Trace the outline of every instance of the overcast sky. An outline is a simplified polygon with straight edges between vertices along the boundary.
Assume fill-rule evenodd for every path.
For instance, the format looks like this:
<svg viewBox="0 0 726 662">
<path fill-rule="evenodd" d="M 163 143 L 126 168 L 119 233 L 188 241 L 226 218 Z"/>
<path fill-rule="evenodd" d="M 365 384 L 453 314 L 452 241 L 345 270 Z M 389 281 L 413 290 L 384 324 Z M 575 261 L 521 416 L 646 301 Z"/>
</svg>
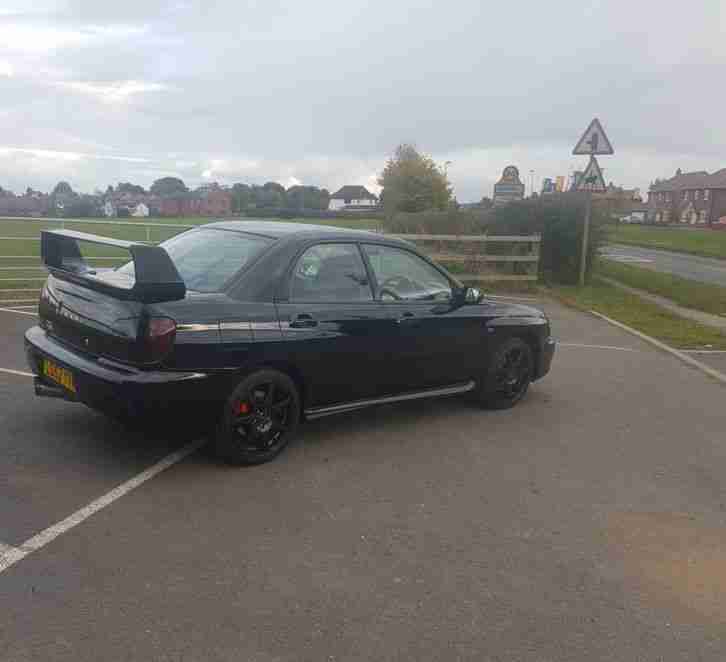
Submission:
<svg viewBox="0 0 726 662">
<path fill-rule="evenodd" d="M 600 116 L 617 154 L 600 160 L 607 181 L 646 189 L 652 178 L 671 176 L 676 168 L 714 170 L 726 166 L 726 1 L 697 0 L 674 10 L 652 0 L 560 0 L 556 2 L 457 0 L 436 3 L 405 0 L 223 0 L 218 2 L 117 0 L 3 0 L 0 10 L 0 186 L 20 192 L 28 186 L 48 190 L 62 177 L 77 190 L 90 191 L 122 180 L 148 185 L 159 176 L 176 175 L 192 186 L 206 181 L 262 183 L 273 179 L 287 186 L 298 182 L 335 189 L 345 183 L 373 186 L 386 158 L 400 141 L 412 142 L 439 162 L 451 161 L 448 171 L 459 201 L 473 201 L 489 194 L 503 167 L 513 162 L 527 178 L 564 175 L 585 165 L 585 158 L 570 156 L 574 144 L 593 116 Z"/>
</svg>

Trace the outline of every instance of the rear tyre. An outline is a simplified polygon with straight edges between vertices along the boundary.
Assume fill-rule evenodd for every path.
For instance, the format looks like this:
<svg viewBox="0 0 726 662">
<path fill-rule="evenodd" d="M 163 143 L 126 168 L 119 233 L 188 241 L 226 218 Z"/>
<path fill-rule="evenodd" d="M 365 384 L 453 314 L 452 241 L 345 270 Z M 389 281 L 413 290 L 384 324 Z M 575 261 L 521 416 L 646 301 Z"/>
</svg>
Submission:
<svg viewBox="0 0 726 662">
<path fill-rule="evenodd" d="M 531 382 L 534 371 L 534 357 L 531 347 L 523 340 L 515 337 L 503 341 L 493 352 L 487 373 L 483 379 L 476 393 L 476 399 L 483 406 L 490 409 L 507 409 L 513 407 L 525 396 Z"/>
<path fill-rule="evenodd" d="M 244 378 L 233 391 L 227 401 L 213 441 L 214 454 L 226 463 L 237 465 L 258 465 L 274 459 L 288 444 L 294 435 L 300 418 L 300 397 L 296 385 L 288 375 L 273 369 L 264 369 L 253 373 Z"/>
</svg>

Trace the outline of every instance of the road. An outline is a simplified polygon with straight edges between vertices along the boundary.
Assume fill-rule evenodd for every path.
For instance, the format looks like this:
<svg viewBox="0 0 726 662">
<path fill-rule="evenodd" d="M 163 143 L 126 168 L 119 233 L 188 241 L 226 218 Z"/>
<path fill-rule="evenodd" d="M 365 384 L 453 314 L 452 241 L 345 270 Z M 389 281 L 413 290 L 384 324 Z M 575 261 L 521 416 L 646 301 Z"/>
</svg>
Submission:
<svg viewBox="0 0 726 662">
<path fill-rule="evenodd" d="M 692 255 L 619 244 L 612 244 L 603 248 L 601 252 L 603 256 L 617 261 L 676 275 L 681 277 L 726 287 L 726 260 L 707 258 Z"/>
<path fill-rule="evenodd" d="M 724 386 L 599 319 L 545 301 L 560 344 L 552 371 L 514 411 L 485 412 L 459 399 L 407 403 L 315 421 L 301 427 L 301 437 L 274 463 L 247 469 L 228 468 L 197 451 L 131 491 L 118 490 L 89 518 L 73 517 L 196 438 L 199 432 L 171 419 L 163 433 L 130 433 L 79 405 L 33 398 L 22 355 L 21 332 L 35 321 L 31 313 L 0 312 L 0 550 L 17 550 L 62 520 L 65 532 L 42 543 L 0 575 L 0 658 L 3 662 L 112 660 L 262 662 L 365 660 L 572 662 L 607 660 L 723 660 L 726 656 L 726 468 Z"/>
</svg>

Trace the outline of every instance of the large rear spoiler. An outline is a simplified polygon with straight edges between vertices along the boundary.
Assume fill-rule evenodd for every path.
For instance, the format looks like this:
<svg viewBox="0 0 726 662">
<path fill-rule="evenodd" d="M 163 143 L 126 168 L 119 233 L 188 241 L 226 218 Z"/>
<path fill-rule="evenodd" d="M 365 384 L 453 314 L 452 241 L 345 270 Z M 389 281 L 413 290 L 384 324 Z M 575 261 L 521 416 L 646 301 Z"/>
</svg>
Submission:
<svg viewBox="0 0 726 662">
<path fill-rule="evenodd" d="M 174 264 L 164 248 L 131 242 L 70 230 L 41 230 L 41 253 L 43 263 L 54 276 L 110 295 L 120 299 L 151 303 L 184 299 L 186 292 L 186 286 Z M 87 264 L 78 245 L 79 241 L 129 250 L 134 266 L 135 279 L 129 279 L 127 287 L 125 280 L 104 278 L 92 267 Z"/>
</svg>

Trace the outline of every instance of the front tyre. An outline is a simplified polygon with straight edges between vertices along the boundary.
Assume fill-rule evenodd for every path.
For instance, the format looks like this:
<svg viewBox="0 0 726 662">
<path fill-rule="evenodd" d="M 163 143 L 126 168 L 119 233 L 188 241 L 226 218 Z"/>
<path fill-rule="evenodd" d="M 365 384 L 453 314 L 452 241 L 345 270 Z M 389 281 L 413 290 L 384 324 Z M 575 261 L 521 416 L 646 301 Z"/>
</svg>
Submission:
<svg viewBox="0 0 726 662">
<path fill-rule="evenodd" d="M 253 373 L 244 378 L 228 398 L 213 444 L 215 454 L 226 463 L 237 465 L 258 465 L 274 459 L 287 445 L 294 435 L 300 418 L 300 397 L 296 385 L 288 375 L 273 369 L 264 369 Z"/>
<path fill-rule="evenodd" d="M 514 337 L 504 341 L 496 347 L 491 357 L 488 370 L 476 393 L 477 400 L 484 406 L 490 409 L 507 409 L 512 407 L 524 397 L 530 385 L 534 371 L 534 358 L 531 346 L 521 339 Z"/>
</svg>

